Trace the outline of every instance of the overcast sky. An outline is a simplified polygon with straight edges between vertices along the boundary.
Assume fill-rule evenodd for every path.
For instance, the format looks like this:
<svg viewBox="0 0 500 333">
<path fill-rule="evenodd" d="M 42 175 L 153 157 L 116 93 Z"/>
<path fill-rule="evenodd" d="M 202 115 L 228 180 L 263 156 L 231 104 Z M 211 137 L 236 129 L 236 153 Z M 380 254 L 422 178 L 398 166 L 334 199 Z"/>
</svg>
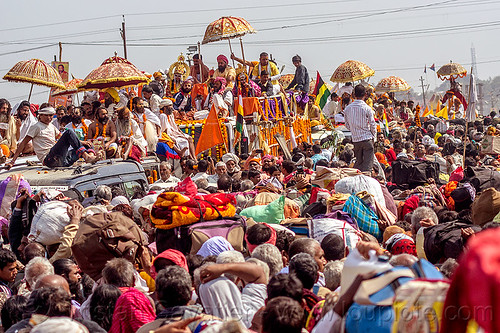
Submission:
<svg viewBox="0 0 500 333">
<path fill-rule="evenodd" d="M 70 71 L 76 78 L 83 78 L 106 58 L 114 54 L 123 55 L 119 30 L 124 14 L 126 22 L 128 46 L 128 59 L 140 69 L 151 73 L 159 69 L 167 69 L 187 47 L 201 41 L 207 24 L 222 16 L 242 16 L 259 32 L 243 37 L 246 59 L 257 60 L 260 52 L 265 51 L 273 55 L 280 68 L 285 65 L 284 73 L 293 73 L 292 56 L 299 53 L 312 78 L 319 71 L 326 83 L 337 66 L 349 59 L 363 61 L 375 70 L 375 76 L 369 82 L 375 84 L 382 78 L 391 75 L 402 76 L 417 91 L 420 76 L 426 78 L 432 89 L 441 83 L 430 69 L 423 73 L 424 66 L 430 67 L 434 62 L 437 68 L 451 60 L 463 64 L 469 71 L 471 63 L 471 44 L 475 46 L 479 79 L 485 79 L 500 75 L 500 49 L 498 34 L 500 26 L 500 0 L 444 0 L 396 1 L 340 0 L 320 1 L 278 0 L 230 1 L 222 2 L 194 0 L 186 1 L 100 1 L 20 0 L 3 6 L 2 21 L 0 28 L 0 72 L 3 76 L 17 61 L 38 58 L 51 62 L 59 53 L 58 42 L 63 42 L 62 61 L 70 61 Z M 14 104 L 29 94 L 29 84 L 11 83 L 2 80 L 0 84 L 1 96 L 7 98 Z M 216 56 L 220 53 L 230 56 L 227 40 L 201 46 L 205 62 L 210 67 L 216 66 Z M 32 102 L 40 103 L 47 100 L 48 90 L 43 87 L 34 87 Z M 237 56 L 242 56 L 238 40 L 233 40 L 233 50 Z"/>
</svg>

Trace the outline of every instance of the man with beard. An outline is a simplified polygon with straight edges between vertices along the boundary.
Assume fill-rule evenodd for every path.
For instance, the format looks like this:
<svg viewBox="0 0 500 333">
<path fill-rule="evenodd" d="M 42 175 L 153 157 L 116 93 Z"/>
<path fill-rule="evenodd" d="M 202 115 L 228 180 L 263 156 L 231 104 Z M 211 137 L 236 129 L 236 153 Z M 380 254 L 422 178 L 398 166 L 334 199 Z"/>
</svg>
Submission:
<svg viewBox="0 0 500 333">
<path fill-rule="evenodd" d="M 147 108 L 147 102 L 139 97 L 134 97 L 132 101 L 133 111 L 132 115 L 135 121 L 138 123 L 143 135 L 147 142 L 147 151 L 151 152 L 155 151 L 161 133 L 160 129 L 161 125 L 159 118 L 152 111 Z"/>
<path fill-rule="evenodd" d="M 156 94 L 154 92 L 152 87 L 148 85 L 143 87 L 142 92 L 144 99 L 148 102 L 149 106 L 149 108 L 154 114 L 158 116 L 160 114 L 159 109 L 159 105 L 162 100 L 162 98 Z"/>
<path fill-rule="evenodd" d="M 189 149 L 189 155 L 192 159 L 196 160 L 194 141 L 192 137 L 185 133 L 180 130 L 175 122 L 174 115 L 173 116 L 174 109 L 172 100 L 163 100 L 160 104 L 160 110 L 161 132 L 164 133 L 173 141 L 176 148 L 181 151 L 185 151 L 185 147 Z"/>
<path fill-rule="evenodd" d="M 235 69 L 228 65 L 228 61 L 227 57 L 221 54 L 217 58 L 218 67 L 216 71 L 214 73 L 212 77 L 214 78 L 218 77 L 222 77 L 226 79 L 226 83 L 227 85 L 226 89 L 231 90 L 233 89 L 235 80 L 236 78 L 236 74 Z"/>
<path fill-rule="evenodd" d="M 179 112 L 180 118 L 186 120 L 188 117 L 186 113 L 192 111 L 192 98 L 191 100 L 192 80 L 185 80 L 182 84 L 180 91 L 174 95 L 174 99 L 173 108 Z"/>
<path fill-rule="evenodd" d="M 73 304 L 78 308 L 80 308 L 80 304 L 85 300 L 83 294 L 83 288 L 81 282 L 82 277 L 81 277 L 79 268 L 71 259 L 65 258 L 55 260 L 52 264 L 54 268 L 54 274 L 61 276 L 68 282 Z"/>
<path fill-rule="evenodd" d="M 74 132 L 79 140 L 81 141 L 85 140 L 86 137 L 88 132 L 88 127 L 93 122 L 85 118 L 84 120 L 82 117 L 82 110 L 80 107 L 76 107 L 73 111 L 71 123 L 67 124 L 65 128 Z"/>
<path fill-rule="evenodd" d="M 21 142 L 26 136 L 29 129 L 38 122 L 30 110 L 30 103 L 26 101 L 22 101 L 19 105 L 16 112 L 15 116 L 16 120 L 16 138 L 17 142 Z M 26 150 L 20 153 L 32 153 L 33 151 L 31 144 L 25 148 Z"/>
<path fill-rule="evenodd" d="M 129 156 L 138 161 L 146 155 L 148 142 L 147 143 L 137 122 L 132 117 L 130 110 L 126 107 L 123 107 L 116 110 L 117 115 L 116 126 L 117 137 L 120 143 L 124 146 L 121 152 L 123 159 L 127 159 Z"/>
<path fill-rule="evenodd" d="M 8 157 L 16 150 L 17 146 L 16 131 L 17 133 L 16 120 L 10 115 L 11 111 L 11 106 L 8 100 L 2 98 L 0 101 L 0 145 L 3 145 L 2 152 L 6 147 L 9 151 L 9 156 L 3 152 L 4 156 Z"/>
<path fill-rule="evenodd" d="M 13 166 L 16 160 L 29 142 L 32 141 L 34 150 L 38 158 L 42 163 L 50 168 L 59 167 L 65 167 L 70 166 L 80 158 L 84 158 L 86 162 L 92 163 L 96 162 L 99 158 L 93 150 L 88 150 L 81 144 L 74 131 L 70 130 L 65 131 L 62 135 L 51 122 L 56 110 L 52 107 L 46 107 L 39 110 L 39 121 L 31 127 L 27 135 L 20 143 L 11 161 L 5 165 L 9 169 Z M 70 152 L 70 147 L 74 148 Z"/>
<path fill-rule="evenodd" d="M 214 105 L 220 118 L 229 116 L 232 112 L 233 102 L 233 96 L 232 91 L 226 89 L 226 80 L 222 77 L 216 77 L 212 83 L 212 88 L 204 103 L 204 108 L 210 110 L 213 104 Z"/>
<path fill-rule="evenodd" d="M 97 110 L 96 119 L 89 127 L 87 135 L 87 141 L 91 141 L 96 149 L 99 145 L 105 152 L 107 158 L 112 158 L 115 154 L 117 150 L 117 143 L 116 145 L 117 136 L 115 124 L 109 119 L 107 111 L 105 107 L 101 107 Z"/>
<path fill-rule="evenodd" d="M 109 117 L 113 119 L 115 118 L 114 111 L 118 108 L 126 105 L 127 102 L 124 96 L 119 94 L 117 90 L 114 88 L 108 88 L 104 90 L 104 105 L 106 108 L 108 112 Z M 95 110 L 94 115 L 100 105 L 98 106 L 93 110 Z"/>
<path fill-rule="evenodd" d="M 63 116 L 64 117 L 66 115 L 67 111 L 66 107 L 62 106 L 58 106 L 56 110 L 56 117 L 52 122 L 52 123 L 59 131 L 61 128 L 61 122 L 60 122 Z"/>
<path fill-rule="evenodd" d="M 93 121 L 95 117 L 92 106 L 89 102 L 85 102 L 81 103 L 81 108 L 83 111 L 83 118 L 86 119 Z"/>
</svg>

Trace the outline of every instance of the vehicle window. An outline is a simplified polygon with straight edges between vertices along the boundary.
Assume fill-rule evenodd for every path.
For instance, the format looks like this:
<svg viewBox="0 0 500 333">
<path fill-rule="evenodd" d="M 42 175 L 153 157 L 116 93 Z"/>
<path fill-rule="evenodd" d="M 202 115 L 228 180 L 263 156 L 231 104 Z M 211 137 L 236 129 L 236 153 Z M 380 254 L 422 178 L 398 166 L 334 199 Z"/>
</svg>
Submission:
<svg viewBox="0 0 500 333">
<path fill-rule="evenodd" d="M 140 182 L 136 181 L 129 181 L 123 183 L 128 198 L 132 197 L 136 188 L 143 189 L 143 187 Z"/>
</svg>

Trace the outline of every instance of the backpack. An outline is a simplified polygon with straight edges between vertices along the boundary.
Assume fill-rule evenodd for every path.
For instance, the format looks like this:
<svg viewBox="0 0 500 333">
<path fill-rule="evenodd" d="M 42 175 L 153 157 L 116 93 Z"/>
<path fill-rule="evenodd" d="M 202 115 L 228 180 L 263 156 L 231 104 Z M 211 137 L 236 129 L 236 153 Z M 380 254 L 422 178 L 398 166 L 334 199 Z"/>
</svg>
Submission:
<svg viewBox="0 0 500 333">
<path fill-rule="evenodd" d="M 400 158 L 392 163 L 393 175 L 393 182 L 400 186 L 411 189 L 425 184 L 430 177 L 436 180 L 436 184 L 440 184 L 439 173 L 439 164 L 435 162 L 427 161 L 410 160 L 406 158 Z"/>
<path fill-rule="evenodd" d="M 92 215 L 85 218 L 81 223 L 78 231 L 73 241 L 72 252 L 75 259 L 82 271 L 87 274 L 96 281 L 101 277 L 102 270 L 108 261 L 114 258 L 124 258 L 134 263 L 137 258 L 148 273 L 151 263 L 147 246 L 147 240 L 142 232 L 135 222 L 120 212 L 111 212 Z"/>
</svg>

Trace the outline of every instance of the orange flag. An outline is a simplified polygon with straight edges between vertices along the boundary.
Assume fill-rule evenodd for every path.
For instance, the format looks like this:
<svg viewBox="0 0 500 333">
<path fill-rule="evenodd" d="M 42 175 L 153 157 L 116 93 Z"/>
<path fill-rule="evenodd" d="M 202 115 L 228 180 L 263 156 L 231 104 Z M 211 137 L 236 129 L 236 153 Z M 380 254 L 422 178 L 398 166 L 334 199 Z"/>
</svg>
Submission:
<svg viewBox="0 0 500 333">
<path fill-rule="evenodd" d="M 197 155 L 202 152 L 224 142 L 224 140 L 221 132 L 220 125 L 216 110 L 213 104 L 208 116 L 205 121 L 202 131 L 197 143 L 196 150 L 195 154 Z"/>
<path fill-rule="evenodd" d="M 432 106 L 430 109 L 427 105 L 426 107 L 422 116 L 422 117 L 426 117 L 432 114 Z"/>
</svg>

